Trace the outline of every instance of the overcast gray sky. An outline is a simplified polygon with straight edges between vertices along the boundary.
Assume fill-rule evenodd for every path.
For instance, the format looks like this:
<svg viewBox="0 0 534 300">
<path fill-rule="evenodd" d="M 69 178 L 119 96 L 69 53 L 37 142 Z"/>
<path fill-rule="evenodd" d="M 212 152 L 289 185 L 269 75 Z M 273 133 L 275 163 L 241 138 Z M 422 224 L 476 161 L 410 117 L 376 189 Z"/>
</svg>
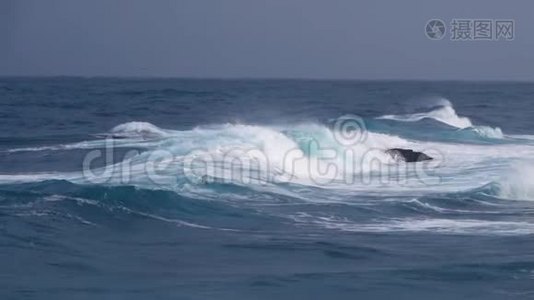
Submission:
<svg viewBox="0 0 534 300">
<path fill-rule="evenodd" d="M 148 0 L 144 1 L 134 0 L 0 0 L 0 75 L 52 75 L 119 76 L 304 78 L 500 80 L 534 80 L 534 1 L 489 1 L 485 0 L 463 1 L 395 1 L 321 0 Z M 454 18 L 515 19 L 515 39 L 511 41 L 450 41 L 450 31 L 443 40 L 435 41 L 427 39 L 424 32 L 426 21 L 437 17 L 448 23 Z"/>
</svg>

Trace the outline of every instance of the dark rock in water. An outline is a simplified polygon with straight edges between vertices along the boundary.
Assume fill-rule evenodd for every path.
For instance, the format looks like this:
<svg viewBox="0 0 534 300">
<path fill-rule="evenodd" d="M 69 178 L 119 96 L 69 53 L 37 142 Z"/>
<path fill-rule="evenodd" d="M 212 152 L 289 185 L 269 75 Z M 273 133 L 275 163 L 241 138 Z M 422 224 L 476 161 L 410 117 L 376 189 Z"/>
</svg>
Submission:
<svg viewBox="0 0 534 300">
<path fill-rule="evenodd" d="M 421 161 L 432 160 L 433 158 L 429 156 L 422 152 L 412 151 L 414 150 L 408 149 L 397 148 L 394 148 L 386 150 L 386 152 L 396 159 L 401 159 L 406 162 L 417 162 Z"/>
</svg>

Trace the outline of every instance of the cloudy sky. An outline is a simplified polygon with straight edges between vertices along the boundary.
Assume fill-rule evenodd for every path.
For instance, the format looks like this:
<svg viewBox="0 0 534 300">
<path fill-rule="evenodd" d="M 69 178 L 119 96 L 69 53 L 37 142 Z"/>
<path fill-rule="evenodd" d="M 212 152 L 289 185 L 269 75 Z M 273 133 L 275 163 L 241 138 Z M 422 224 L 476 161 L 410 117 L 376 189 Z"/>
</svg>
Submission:
<svg viewBox="0 0 534 300">
<path fill-rule="evenodd" d="M 0 75 L 15 75 L 140 76 L 234 78 L 304 78 L 478 80 L 534 80 L 534 4 L 529 1 L 492 1 L 484 0 L 462 1 L 394 1 L 324 0 L 102 0 L 0 0 Z M 513 41 L 451 41 L 451 20 L 456 19 L 511 19 L 515 21 L 515 36 Z M 442 19 L 447 25 L 445 37 L 441 40 L 429 40 L 425 34 L 425 24 L 432 18 Z"/>
</svg>

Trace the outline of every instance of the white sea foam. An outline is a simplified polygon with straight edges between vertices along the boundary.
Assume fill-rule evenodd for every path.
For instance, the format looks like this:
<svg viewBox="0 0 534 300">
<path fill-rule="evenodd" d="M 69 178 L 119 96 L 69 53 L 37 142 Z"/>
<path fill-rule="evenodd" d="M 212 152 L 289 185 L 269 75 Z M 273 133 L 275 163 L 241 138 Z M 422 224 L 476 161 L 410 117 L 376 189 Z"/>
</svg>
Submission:
<svg viewBox="0 0 534 300">
<path fill-rule="evenodd" d="M 397 136 L 368 131 L 364 139 L 353 145 L 342 145 L 336 138 L 335 129 L 322 125 L 312 123 L 288 126 L 267 126 L 236 124 L 226 124 L 198 127 L 183 131 L 163 129 L 147 122 L 129 122 L 114 127 L 109 134 L 120 134 L 128 138 L 113 141 L 113 146 L 144 147 L 145 151 L 106 168 L 91 170 L 94 176 L 90 179 L 83 173 L 8 174 L 0 175 L 0 183 L 32 182 L 53 179 L 67 180 L 77 183 L 96 183 L 116 185 L 128 184 L 145 188 L 183 191 L 186 186 L 194 186 L 199 183 L 229 183 L 241 185 L 272 185 L 272 190 L 282 193 L 287 192 L 277 183 L 291 183 L 343 191 L 347 193 L 394 195 L 399 193 L 416 195 L 435 192 L 454 192 L 476 188 L 499 179 L 509 164 L 534 155 L 534 147 L 524 144 L 477 145 L 408 140 Z M 394 161 L 384 150 L 399 147 L 422 151 L 437 159 L 431 162 L 431 174 L 421 174 L 417 168 L 423 164 L 404 164 Z M 93 140 L 57 147 L 63 149 L 92 149 L 106 146 L 106 140 Z M 213 162 L 211 171 L 204 165 L 191 164 L 191 160 Z M 505 194 L 513 196 L 512 189 L 503 184 L 501 191 Z M 446 111 L 455 113 L 450 104 L 444 100 Z M 456 118 L 459 122 L 472 123 L 461 118 Z M 149 137 L 158 137 L 154 140 L 143 139 Z M 236 167 L 233 162 L 242 164 Z M 349 152 L 351 157 L 343 156 Z"/>
<path fill-rule="evenodd" d="M 183 131 L 163 129 L 149 123 L 131 122 L 114 127 L 109 134 L 121 134 L 126 138 L 118 140 L 116 145 L 141 146 L 146 150 L 109 167 L 92 170 L 99 184 L 112 185 L 131 185 L 142 188 L 168 190 L 201 198 L 217 200 L 222 198 L 221 191 L 210 184 L 228 183 L 244 186 L 260 193 L 288 196 L 304 201 L 319 203 L 348 203 L 365 196 L 391 197 L 397 201 L 414 196 L 470 190 L 493 182 L 495 196 L 505 199 L 534 200 L 534 186 L 530 179 L 534 173 L 534 164 L 525 164 L 525 158 L 534 157 L 534 146 L 527 143 L 514 143 L 483 145 L 417 141 L 381 133 L 367 132 L 364 139 L 353 145 L 344 145 L 337 142 L 335 129 L 319 124 L 304 124 L 289 126 L 268 126 L 233 124 L 203 126 Z M 373 221 L 356 222 L 338 217 L 307 217 L 304 221 L 332 229 L 359 232 L 431 232 L 446 234 L 490 234 L 511 235 L 534 234 L 534 223 L 512 220 L 482 220 L 471 218 L 471 209 L 457 210 L 413 200 L 423 215 L 428 209 L 438 214 L 461 214 L 464 219 L 428 218 L 395 218 Z M 413 168 L 421 164 L 400 164 L 384 153 L 387 148 L 409 148 L 427 153 L 436 158 L 435 173 L 428 175 L 430 181 L 426 181 Z M 95 184 L 83 172 L 49 172 L 41 173 L 0 175 L 0 184 L 12 184 L 50 180 L 65 180 L 79 184 Z M 105 146 L 106 140 L 95 140 L 72 144 L 61 149 L 74 148 L 90 149 Z M 213 170 L 207 170 L 204 165 L 187 164 L 191 158 L 213 162 Z M 238 192 L 230 197 L 235 201 L 249 201 L 247 196 Z M 346 151 L 353 153 L 356 161 L 348 161 L 342 154 Z M 338 172 L 331 174 L 325 172 L 330 164 L 336 166 Z M 290 164 L 285 163 L 289 152 L 298 158 Z M 349 183 L 343 181 L 346 175 L 356 175 L 356 180 Z M 336 156 L 330 158 L 320 150 L 331 149 Z M 175 220 L 166 220 L 187 226 L 198 226 Z M 242 164 L 237 166 L 230 163 L 235 161 Z M 315 142 L 319 148 L 310 147 Z"/>
<path fill-rule="evenodd" d="M 393 232 L 429 233 L 450 234 L 473 235 L 527 235 L 534 234 L 534 222 L 507 220 L 490 220 L 466 218 L 458 219 L 418 217 L 394 218 L 383 220 L 361 222 L 344 217 L 340 217 L 335 215 L 325 216 L 319 216 L 303 212 L 288 216 L 288 217 L 299 224 L 310 226 L 317 226 L 328 229 L 352 232 L 388 233 Z"/>
<path fill-rule="evenodd" d="M 133 137 L 152 138 L 158 138 L 168 136 L 169 132 L 158 127 L 150 123 L 146 122 L 127 122 L 119 125 L 113 128 L 110 132 L 114 137 L 125 137 L 129 138 Z"/>
<path fill-rule="evenodd" d="M 345 231 L 362 232 L 428 232 L 445 234 L 486 235 L 527 235 L 534 234 L 534 223 L 521 221 L 500 221 L 473 219 L 463 219 L 423 218 L 419 219 L 415 218 L 408 218 L 404 219 L 395 219 L 382 222 L 359 224 L 355 223 L 331 222 L 319 221 L 318 223 L 323 226 L 330 229 L 337 229 Z"/>
<path fill-rule="evenodd" d="M 534 200 L 534 161 L 526 161 L 528 162 L 517 163 L 507 170 L 503 172 L 503 175 L 493 184 L 497 196 L 504 199 L 521 200 L 526 200 L 530 201 Z"/>
</svg>

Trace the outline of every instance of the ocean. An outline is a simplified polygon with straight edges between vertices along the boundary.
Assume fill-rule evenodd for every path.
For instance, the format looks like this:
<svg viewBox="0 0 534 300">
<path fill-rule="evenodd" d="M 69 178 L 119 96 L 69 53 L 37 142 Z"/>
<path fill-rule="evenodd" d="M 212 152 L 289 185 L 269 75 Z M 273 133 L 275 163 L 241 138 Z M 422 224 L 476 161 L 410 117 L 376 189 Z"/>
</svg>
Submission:
<svg viewBox="0 0 534 300">
<path fill-rule="evenodd" d="M 470 299 L 534 299 L 534 133 L 532 117 L 534 110 L 534 83 L 488 82 L 161 79 L 129 78 L 2 78 L 0 85 L 0 299 Z M 406 162 L 386 151 L 393 148 L 409 149 L 429 155 L 433 160 Z"/>
</svg>

